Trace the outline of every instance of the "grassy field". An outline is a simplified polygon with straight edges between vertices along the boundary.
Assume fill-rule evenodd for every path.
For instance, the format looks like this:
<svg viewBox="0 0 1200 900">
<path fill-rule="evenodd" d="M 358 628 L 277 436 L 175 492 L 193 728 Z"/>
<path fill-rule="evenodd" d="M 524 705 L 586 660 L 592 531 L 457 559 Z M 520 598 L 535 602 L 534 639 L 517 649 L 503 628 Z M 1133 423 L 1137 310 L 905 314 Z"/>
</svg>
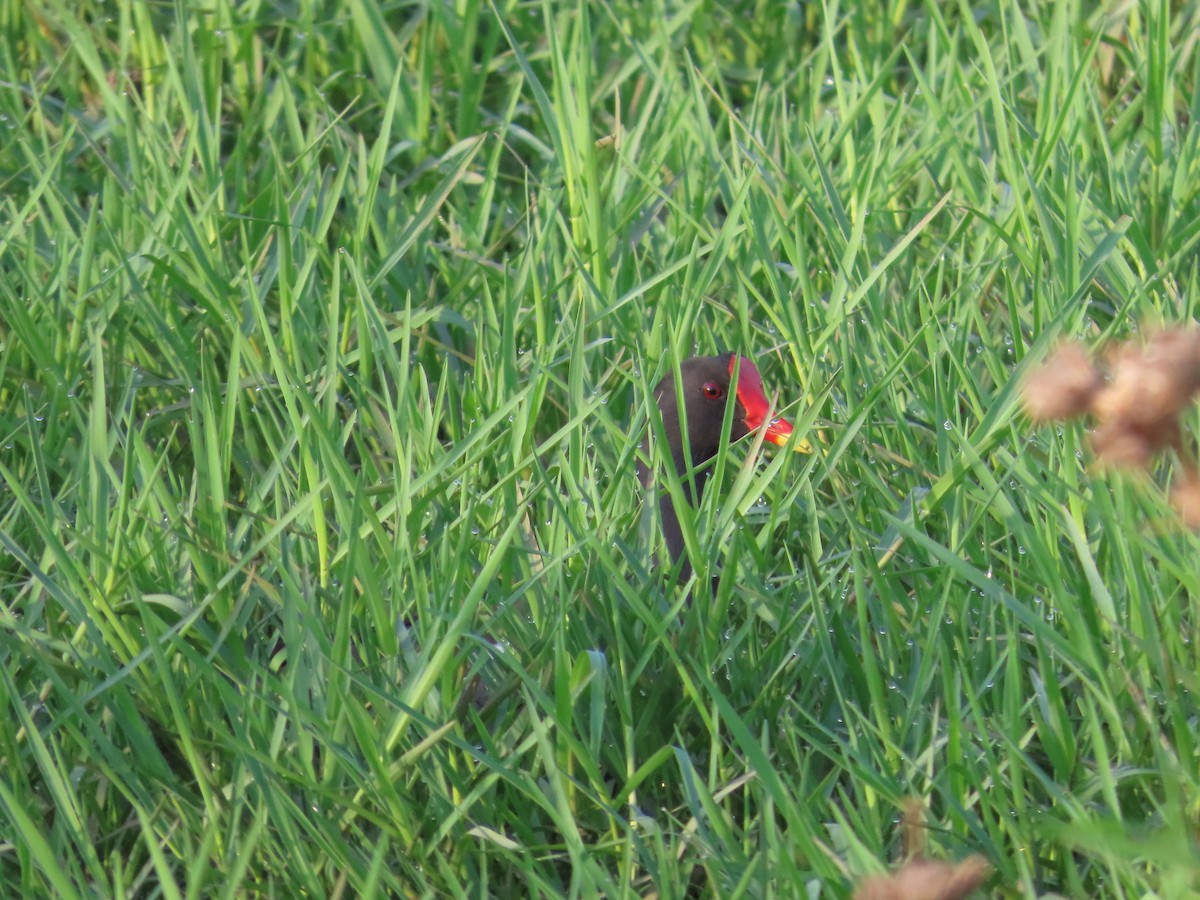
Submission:
<svg viewBox="0 0 1200 900">
<path fill-rule="evenodd" d="M 1022 368 L 1063 337 L 1095 345 L 1196 316 L 1200 235 L 1200 11 L 1170 2 L 958 3 L 610 2 L 192 2 L 0 0 L 0 697 L 0 894 L 36 897 L 381 896 L 840 897 L 902 857 L 901 810 L 911 797 L 926 805 L 925 853 L 937 860 L 985 857 L 988 896 L 1195 897 L 1200 890 L 1200 538 L 1179 528 L 1167 501 L 1171 468 L 1134 480 L 1093 471 L 1082 427 L 1032 428 L 1018 408 Z M 652 520 L 633 471 L 656 380 L 683 357 L 722 349 L 751 355 L 786 412 L 820 449 L 813 457 L 732 447 L 695 520 L 721 591 L 696 600 L 650 567 Z"/>
</svg>

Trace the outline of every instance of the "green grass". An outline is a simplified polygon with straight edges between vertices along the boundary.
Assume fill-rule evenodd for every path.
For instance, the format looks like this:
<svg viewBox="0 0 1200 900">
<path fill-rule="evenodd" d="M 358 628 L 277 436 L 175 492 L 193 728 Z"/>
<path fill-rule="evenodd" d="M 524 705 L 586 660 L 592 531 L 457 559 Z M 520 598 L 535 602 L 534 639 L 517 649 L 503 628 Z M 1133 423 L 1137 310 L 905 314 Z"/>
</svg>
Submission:
<svg viewBox="0 0 1200 900">
<path fill-rule="evenodd" d="M 1173 525 L 1167 470 L 1141 483 L 1091 473 L 1079 428 L 1032 430 L 1015 404 L 1021 363 L 1066 335 L 1094 343 L 1196 316 L 1200 235 L 1199 14 L 1188 4 L 633 2 L 228 3 L 0 3 L 0 696 L 9 726 L 0 730 L 0 893 L 30 896 L 847 896 L 856 877 L 894 862 L 904 798 L 927 802 L 931 855 L 987 857 L 994 896 L 1189 897 L 1200 891 L 1200 541 Z M 655 381 L 681 358 L 730 348 L 753 356 L 781 404 L 821 445 L 815 457 L 731 450 L 695 521 L 700 543 L 726 574 L 717 597 L 688 595 L 653 571 L 634 459 Z"/>
</svg>

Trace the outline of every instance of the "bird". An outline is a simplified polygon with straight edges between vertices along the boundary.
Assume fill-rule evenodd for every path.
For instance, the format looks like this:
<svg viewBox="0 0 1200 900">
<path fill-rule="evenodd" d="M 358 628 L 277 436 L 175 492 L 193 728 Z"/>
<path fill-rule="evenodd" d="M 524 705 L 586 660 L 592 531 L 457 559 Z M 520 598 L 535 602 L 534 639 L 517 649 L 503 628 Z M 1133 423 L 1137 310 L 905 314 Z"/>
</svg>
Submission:
<svg viewBox="0 0 1200 900">
<path fill-rule="evenodd" d="M 728 351 L 720 355 L 690 358 L 680 364 L 678 373 L 681 390 L 677 390 L 675 373 L 669 372 L 654 388 L 653 394 L 659 411 L 672 463 L 681 480 L 688 501 L 694 506 L 699 504 L 711 467 L 707 465 L 720 451 L 722 428 L 727 404 L 735 402 L 729 437 L 731 444 L 762 428 L 764 441 L 805 453 L 812 453 L 812 448 L 807 440 L 795 437 L 792 423 L 781 417 L 768 418 L 770 407 L 758 369 L 749 358 Z M 682 559 L 680 581 L 686 581 L 693 571 L 685 553 L 684 539 L 673 500 L 668 492 L 663 491 L 659 498 L 661 521 L 667 552 L 673 566 Z M 638 461 L 638 474 L 643 486 L 649 489 L 655 480 L 652 465 Z M 648 437 L 642 448 L 646 458 L 650 459 Z M 690 457 L 695 489 L 688 475 Z"/>
</svg>

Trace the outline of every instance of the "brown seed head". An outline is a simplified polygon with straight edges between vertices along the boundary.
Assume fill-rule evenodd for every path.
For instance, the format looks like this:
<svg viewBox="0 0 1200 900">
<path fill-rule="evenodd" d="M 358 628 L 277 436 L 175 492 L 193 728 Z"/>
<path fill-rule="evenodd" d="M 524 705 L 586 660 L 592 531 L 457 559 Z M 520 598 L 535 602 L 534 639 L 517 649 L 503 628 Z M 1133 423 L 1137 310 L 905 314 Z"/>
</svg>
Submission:
<svg viewBox="0 0 1200 900">
<path fill-rule="evenodd" d="M 1091 444 L 1098 463 L 1103 467 L 1132 469 L 1145 468 L 1151 460 L 1154 450 L 1151 442 L 1139 431 L 1120 421 L 1110 421 L 1099 425 L 1091 435 Z"/>
<path fill-rule="evenodd" d="M 1100 421 L 1123 421 L 1138 427 L 1154 430 L 1165 420 L 1175 418 L 1190 403 L 1200 384 L 1200 345 L 1192 337 L 1193 331 L 1178 330 L 1158 333 L 1144 348 L 1126 344 L 1113 351 L 1110 362 L 1111 381 L 1095 398 L 1091 409 Z"/>
<path fill-rule="evenodd" d="M 1171 500 L 1187 526 L 1200 530 L 1200 472 L 1185 454 L 1180 417 L 1200 393 L 1200 328 L 1190 325 L 1153 331 L 1142 344 L 1127 342 L 1116 345 L 1106 353 L 1107 382 L 1079 344 L 1065 344 L 1026 378 L 1022 398 L 1030 418 L 1036 422 L 1066 418 L 1089 411 L 1097 423 L 1090 439 L 1097 461 L 1102 466 L 1145 470 L 1162 451 L 1174 450 L 1185 469 L 1171 491 Z"/>
<path fill-rule="evenodd" d="M 921 859 L 913 859 L 889 875 L 873 876 L 863 880 L 854 892 L 854 900 L 963 900 L 983 884 L 990 870 L 984 858 L 977 855 L 969 857 L 957 864 Z"/>
<path fill-rule="evenodd" d="M 1200 329 L 1193 327 L 1182 327 L 1171 329 L 1165 329 L 1153 335 L 1147 345 L 1146 356 L 1149 361 L 1170 371 L 1180 392 L 1190 397 L 1200 390 Z"/>
<path fill-rule="evenodd" d="M 1062 345 L 1040 366 L 1033 370 L 1026 376 L 1023 387 L 1022 400 L 1027 415 L 1035 423 L 1072 418 L 1087 412 L 1095 395 L 1103 385 L 1103 379 L 1082 346 L 1072 343 Z"/>
<path fill-rule="evenodd" d="M 1186 468 L 1182 478 L 1172 487 L 1170 498 L 1173 505 L 1187 527 L 1196 530 L 1200 530 L 1200 474 L 1193 465 L 1189 464 Z"/>
</svg>

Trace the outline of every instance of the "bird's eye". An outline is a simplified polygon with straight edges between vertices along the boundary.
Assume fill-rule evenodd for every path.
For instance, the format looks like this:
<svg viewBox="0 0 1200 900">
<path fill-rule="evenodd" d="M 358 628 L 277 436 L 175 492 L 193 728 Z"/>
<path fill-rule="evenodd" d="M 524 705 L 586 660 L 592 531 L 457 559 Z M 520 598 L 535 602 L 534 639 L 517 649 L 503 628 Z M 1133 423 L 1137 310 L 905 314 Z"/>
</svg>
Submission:
<svg viewBox="0 0 1200 900">
<path fill-rule="evenodd" d="M 714 400 L 719 399 L 722 395 L 722 390 L 720 386 L 713 382 L 707 382 L 702 389 L 706 398 Z"/>
</svg>

